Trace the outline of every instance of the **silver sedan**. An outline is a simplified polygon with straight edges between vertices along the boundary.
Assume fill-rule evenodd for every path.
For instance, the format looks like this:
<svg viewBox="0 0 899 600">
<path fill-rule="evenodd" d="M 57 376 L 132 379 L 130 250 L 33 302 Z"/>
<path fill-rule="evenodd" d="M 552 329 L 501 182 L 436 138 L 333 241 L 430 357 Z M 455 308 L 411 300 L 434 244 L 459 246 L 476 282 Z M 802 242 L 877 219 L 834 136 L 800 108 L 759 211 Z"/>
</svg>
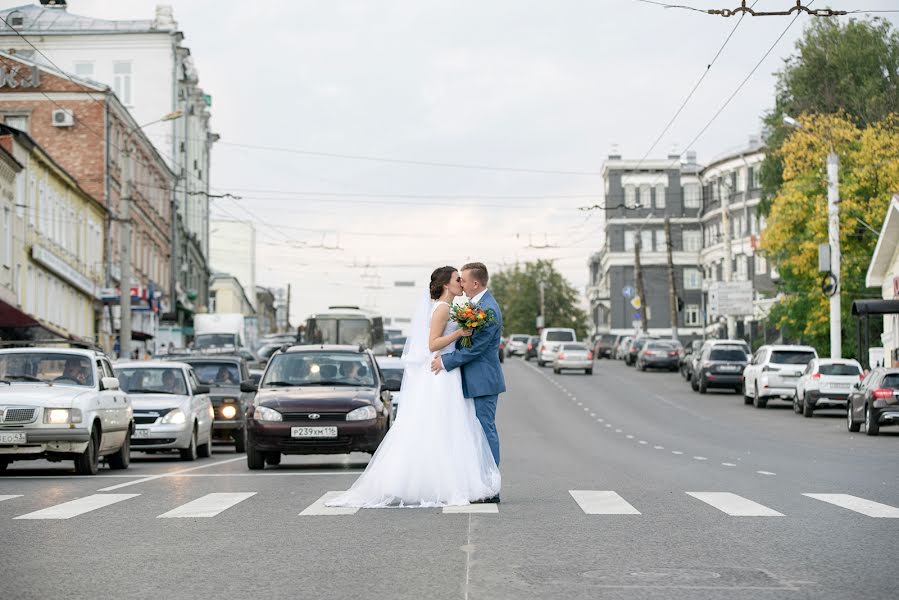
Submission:
<svg viewBox="0 0 899 600">
<path fill-rule="evenodd" d="M 553 370 L 555 374 L 560 374 L 562 370 L 584 370 L 586 375 L 592 375 L 593 369 L 593 353 L 586 345 L 578 343 L 562 343 L 559 347 L 553 361 Z"/>
</svg>

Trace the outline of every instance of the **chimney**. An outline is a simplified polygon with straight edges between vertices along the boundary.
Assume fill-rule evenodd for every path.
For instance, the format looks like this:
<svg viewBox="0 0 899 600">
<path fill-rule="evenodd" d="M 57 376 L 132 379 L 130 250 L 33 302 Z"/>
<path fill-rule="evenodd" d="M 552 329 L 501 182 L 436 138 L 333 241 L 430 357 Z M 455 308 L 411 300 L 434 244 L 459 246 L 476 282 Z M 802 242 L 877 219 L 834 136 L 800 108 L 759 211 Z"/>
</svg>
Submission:
<svg viewBox="0 0 899 600">
<path fill-rule="evenodd" d="M 621 154 L 617 143 L 613 143 L 610 152 L 608 156 L 608 160 L 621 160 Z"/>
<path fill-rule="evenodd" d="M 57 9 L 66 10 L 67 6 L 66 0 L 40 0 L 40 2 L 44 7 L 53 9 Z"/>
<path fill-rule="evenodd" d="M 691 151 L 686 152 L 686 163 L 689 164 L 696 164 L 697 160 L 697 155 L 696 151 Z"/>
<path fill-rule="evenodd" d="M 177 24 L 174 19 L 172 5 L 160 4 L 156 6 L 155 13 L 155 28 L 162 30 L 173 30 L 177 28 Z"/>
</svg>

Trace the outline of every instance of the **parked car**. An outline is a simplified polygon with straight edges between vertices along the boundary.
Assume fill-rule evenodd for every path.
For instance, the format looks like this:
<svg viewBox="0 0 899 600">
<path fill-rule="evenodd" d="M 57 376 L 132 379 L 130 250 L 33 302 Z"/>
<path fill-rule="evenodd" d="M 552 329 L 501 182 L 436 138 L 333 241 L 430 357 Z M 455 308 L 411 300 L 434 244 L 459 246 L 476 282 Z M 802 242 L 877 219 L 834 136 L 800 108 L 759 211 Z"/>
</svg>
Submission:
<svg viewBox="0 0 899 600">
<path fill-rule="evenodd" d="M 389 338 L 385 339 L 385 343 L 386 355 L 397 357 L 402 355 L 406 342 L 407 337 L 401 336 L 394 336 Z"/>
<path fill-rule="evenodd" d="M 613 351 L 615 346 L 619 340 L 620 336 L 613 334 L 599 334 L 594 343 L 593 349 L 593 353 L 596 359 L 607 358 L 613 358 Z"/>
<path fill-rule="evenodd" d="M 683 347 L 677 340 L 647 340 L 639 352 L 635 360 L 635 365 L 638 370 L 643 371 L 649 368 L 662 369 L 673 371 L 677 370 L 681 351 Z"/>
<path fill-rule="evenodd" d="M 615 349 L 614 358 L 618 360 L 625 360 L 626 355 L 634 338 L 633 336 L 623 336 L 619 341 Z"/>
<path fill-rule="evenodd" d="M 660 339 L 654 336 L 643 334 L 638 334 L 631 342 L 625 355 L 625 363 L 629 366 L 634 366 L 636 363 L 637 356 L 647 342 L 653 340 Z"/>
<path fill-rule="evenodd" d="M 562 370 L 584 370 L 586 375 L 592 375 L 593 371 L 593 364 L 594 356 L 592 350 L 589 349 L 586 344 L 578 343 L 565 343 L 561 344 L 552 364 L 554 374 L 561 374 Z"/>
<path fill-rule="evenodd" d="M 718 345 L 727 346 L 737 346 L 743 350 L 748 357 L 752 355 L 749 345 L 744 340 L 738 339 L 713 339 L 702 342 L 699 352 L 692 353 L 687 369 L 690 375 L 687 378 L 691 385 L 691 388 L 695 391 L 699 391 L 699 380 L 694 376 L 699 371 L 699 365 L 703 352 L 709 347 Z"/>
<path fill-rule="evenodd" d="M 241 453 L 246 450 L 246 412 L 253 399 L 253 394 L 241 391 L 241 382 L 251 379 L 247 363 L 239 356 L 222 354 L 184 357 L 178 360 L 191 366 L 201 384 L 209 386 L 209 395 L 215 415 L 213 426 L 213 437 L 217 440 L 233 441 L 236 452 Z"/>
<path fill-rule="evenodd" d="M 866 434 L 871 436 L 878 435 L 880 427 L 899 424 L 899 368 L 877 368 L 870 372 L 862 381 L 855 384 L 849 395 L 847 415 L 847 427 L 850 432 L 858 432 L 863 422 Z"/>
<path fill-rule="evenodd" d="M 210 388 L 200 383 L 189 364 L 170 361 L 136 361 L 117 363 L 114 370 L 123 390 L 127 392 L 133 404 L 135 428 L 131 436 L 132 449 L 143 451 L 178 450 L 182 460 L 192 461 L 200 457 L 209 457 L 212 453 L 212 432 L 214 415 L 209 395 Z"/>
<path fill-rule="evenodd" d="M 0 471 L 5 470 L 12 461 L 43 459 L 52 461 L 73 460 L 77 474 L 92 475 L 97 474 L 100 457 L 105 457 L 111 469 L 127 469 L 130 463 L 130 438 L 134 428 L 133 407 L 130 399 L 120 387 L 108 358 L 104 353 L 93 349 L 26 346 L 0 349 L 0 384 L 0 428 Z"/>
<path fill-rule="evenodd" d="M 527 350 L 527 346 L 530 336 L 523 334 L 511 334 L 509 338 L 508 344 L 506 348 L 506 352 L 507 356 L 511 356 L 516 355 L 525 356 Z"/>
<path fill-rule="evenodd" d="M 248 365 L 251 368 L 260 369 L 264 369 L 270 357 L 284 345 L 292 345 L 296 342 L 284 342 L 272 341 L 266 343 L 259 347 L 256 353 L 256 360 Z"/>
<path fill-rule="evenodd" d="M 540 340 L 540 336 L 531 336 L 528 338 L 526 350 L 524 357 L 527 362 L 532 358 L 537 358 Z"/>
<path fill-rule="evenodd" d="M 381 373 L 382 378 L 392 392 L 391 396 L 392 414 L 392 418 L 395 419 L 397 415 L 401 396 L 400 392 L 404 371 L 404 364 L 400 358 L 396 357 L 386 357 L 380 356 L 375 358 Z"/>
<path fill-rule="evenodd" d="M 538 366 L 542 367 L 554 361 L 560 345 L 566 342 L 577 342 L 575 330 L 571 328 L 544 328 L 541 332 L 537 357 L 538 361 Z"/>
<path fill-rule="evenodd" d="M 358 346 L 336 345 L 294 346 L 272 357 L 258 388 L 250 382 L 243 382 L 241 390 L 256 394 L 247 416 L 247 463 L 249 468 L 255 470 L 280 463 L 282 454 L 341 454 L 353 452 L 374 453 L 391 426 L 391 393 L 396 386 L 382 379 L 372 351 Z"/>
<path fill-rule="evenodd" d="M 806 417 L 812 417 L 815 410 L 825 408 L 842 408 L 847 407 L 848 397 L 851 390 L 863 377 L 863 371 L 861 366 L 855 359 L 815 359 L 809 362 L 805 370 L 798 380 L 793 398 L 793 411 L 802 414 Z"/>
<path fill-rule="evenodd" d="M 696 365 L 696 370 L 691 380 L 694 384 L 693 389 L 703 395 L 711 388 L 730 388 L 736 393 L 742 392 L 743 372 L 750 360 L 744 346 L 740 345 L 720 344 L 716 343 L 705 346 L 700 352 Z"/>
<path fill-rule="evenodd" d="M 811 360 L 818 358 L 815 348 L 809 346 L 789 345 L 764 345 L 757 351 L 744 371 L 743 392 L 745 404 L 754 404 L 758 408 L 765 408 L 769 400 L 778 399 L 792 402 L 797 380 Z"/>
</svg>

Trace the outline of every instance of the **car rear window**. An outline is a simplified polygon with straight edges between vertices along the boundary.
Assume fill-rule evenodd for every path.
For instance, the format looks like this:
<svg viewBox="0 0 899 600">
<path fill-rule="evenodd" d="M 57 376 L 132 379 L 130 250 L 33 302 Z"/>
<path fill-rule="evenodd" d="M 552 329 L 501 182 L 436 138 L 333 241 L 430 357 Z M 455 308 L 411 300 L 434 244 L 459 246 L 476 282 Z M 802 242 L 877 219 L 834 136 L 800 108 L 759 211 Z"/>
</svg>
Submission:
<svg viewBox="0 0 899 600">
<path fill-rule="evenodd" d="M 899 373 L 887 373 L 884 377 L 881 383 L 880 382 L 880 387 L 884 388 L 888 388 L 899 389 Z"/>
<path fill-rule="evenodd" d="M 600 339 L 601 339 L 602 343 L 606 344 L 610 344 L 614 343 L 617 338 L 617 336 L 613 335 L 601 335 Z"/>
<path fill-rule="evenodd" d="M 737 347 L 729 348 L 723 347 L 712 348 L 710 355 L 710 360 L 718 361 L 747 362 L 747 355 L 741 348 Z"/>
<path fill-rule="evenodd" d="M 774 350 L 772 354 L 770 362 L 774 364 L 803 365 L 816 358 L 814 352 L 789 350 Z"/>
<path fill-rule="evenodd" d="M 851 364 L 841 364 L 824 364 L 820 365 L 819 370 L 820 374 L 832 376 L 858 376 L 861 372 L 858 366 Z"/>
<path fill-rule="evenodd" d="M 588 351 L 584 345 L 580 344 L 566 344 L 561 348 L 565 351 L 584 352 Z"/>
<path fill-rule="evenodd" d="M 546 334 L 546 340 L 552 342 L 565 342 L 576 341 L 573 333 L 569 331 L 548 331 Z"/>
<path fill-rule="evenodd" d="M 203 362 L 192 363 L 184 360 L 193 366 L 195 374 L 201 383 L 205 385 L 224 386 L 236 386 L 240 384 L 240 371 L 237 364 L 228 362 L 215 363 Z"/>
</svg>

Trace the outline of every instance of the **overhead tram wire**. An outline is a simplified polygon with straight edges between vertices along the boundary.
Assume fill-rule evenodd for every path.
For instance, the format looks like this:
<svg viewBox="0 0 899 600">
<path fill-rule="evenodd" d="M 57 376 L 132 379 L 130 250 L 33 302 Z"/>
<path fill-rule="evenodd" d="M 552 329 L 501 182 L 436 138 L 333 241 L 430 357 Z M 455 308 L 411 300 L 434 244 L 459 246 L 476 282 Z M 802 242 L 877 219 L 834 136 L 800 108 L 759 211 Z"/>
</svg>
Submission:
<svg viewBox="0 0 899 600">
<path fill-rule="evenodd" d="M 680 9 L 698 12 L 705 14 L 726 17 L 735 16 L 739 13 L 741 17 L 747 14 L 753 17 L 774 16 L 789 16 L 794 13 L 798 16 L 804 13 L 813 17 L 828 18 L 858 14 L 899 13 L 898 9 L 889 9 L 883 10 L 879 9 L 871 10 L 862 9 L 842 10 L 827 8 L 813 10 L 809 8 L 813 2 L 809 2 L 807 6 L 802 5 L 801 0 L 796 0 L 795 4 L 788 9 L 777 11 L 754 11 L 755 2 L 751 7 L 746 7 L 746 0 L 741 0 L 741 5 L 733 9 L 703 9 L 688 5 L 680 4 L 673 4 L 656 0 L 636 0 L 640 2 L 660 6 L 664 8 Z"/>
</svg>

